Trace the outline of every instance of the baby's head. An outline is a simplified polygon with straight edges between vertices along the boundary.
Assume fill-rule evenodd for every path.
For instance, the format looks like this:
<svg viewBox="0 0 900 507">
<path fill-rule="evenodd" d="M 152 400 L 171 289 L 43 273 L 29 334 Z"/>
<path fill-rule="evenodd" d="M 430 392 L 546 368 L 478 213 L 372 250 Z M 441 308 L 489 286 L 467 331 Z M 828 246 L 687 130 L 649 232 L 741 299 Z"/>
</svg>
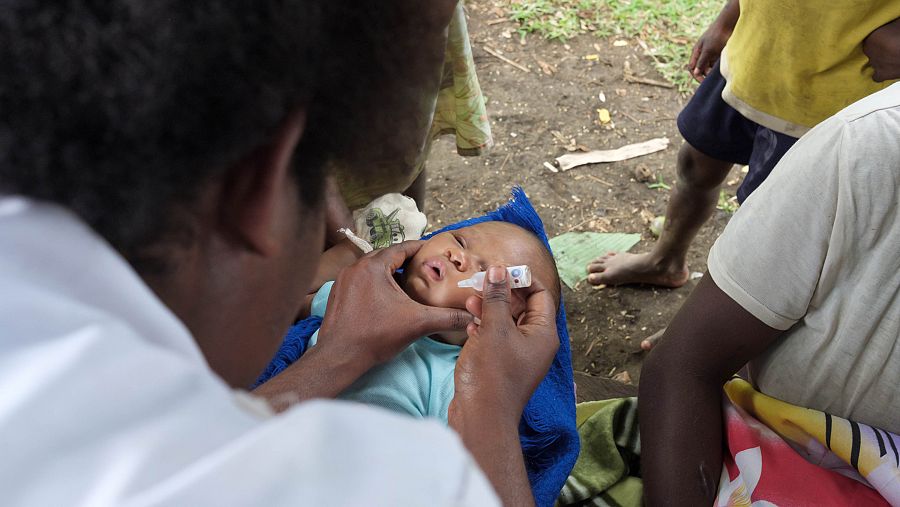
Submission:
<svg viewBox="0 0 900 507">
<path fill-rule="evenodd" d="M 478 271 L 484 271 L 491 265 L 528 265 L 531 269 L 533 279 L 539 281 L 552 295 L 557 307 L 560 295 L 559 276 L 552 256 L 540 239 L 527 230 L 512 224 L 500 221 L 489 221 L 435 235 L 429 239 L 405 266 L 400 284 L 413 300 L 430 306 L 465 309 L 465 301 L 469 296 L 484 294 L 471 288 L 461 288 L 457 285 L 459 281 L 469 278 Z M 520 290 L 513 290 L 511 302 L 513 317 L 517 320 L 525 311 L 525 302 Z M 463 332 L 440 335 L 443 340 L 453 343 L 462 343 L 467 336 Z"/>
</svg>

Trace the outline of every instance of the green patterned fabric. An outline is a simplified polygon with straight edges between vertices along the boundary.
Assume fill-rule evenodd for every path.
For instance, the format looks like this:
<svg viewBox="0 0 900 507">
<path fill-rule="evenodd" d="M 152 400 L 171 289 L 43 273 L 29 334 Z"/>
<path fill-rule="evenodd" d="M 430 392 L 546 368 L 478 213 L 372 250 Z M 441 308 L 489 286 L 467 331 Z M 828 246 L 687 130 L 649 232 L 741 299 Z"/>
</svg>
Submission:
<svg viewBox="0 0 900 507">
<path fill-rule="evenodd" d="M 448 40 L 440 88 L 436 96 L 422 103 L 430 105 L 422 110 L 423 124 L 431 115 L 431 131 L 423 146 L 404 160 L 388 161 L 372 161 L 372 167 L 364 171 L 354 168 L 337 167 L 333 168 L 341 192 L 348 206 L 353 209 L 364 206 L 379 196 L 394 192 L 402 192 L 408 188 L 424 169 L 433 139 L 444 134 L 455 134 L 458 154 L 466 156 L 479 155 L 493 144 L 484 98 L 477 78 L 473 56 L 468 34 L 463 3 L 459 1 L 448 28 Z"/>
<path fill-rule="evenodd" d="M 462 1 L 457 6 L 449 27 L 448 40 L 441 89 L 438 95 L 431 133 L 433 138 L 443 134 L 455 134 L 458 154 L 467 156 L 480 155 L 484 149 L 489 148 L 493 142 L 484 100 L 476 74 L 473 56 Z"/>
<path fill-rule="evenodd" d="M 556 507 L 571 506 L 628 506 L 641 507 L 643 487 L 640 475 L 640 442 L 637 413 L 637 398 L 632 397 L 581 403 L 576 406 L 576 422 L 581 443 L 579 457 L 556 502 Z"/>
</svg>

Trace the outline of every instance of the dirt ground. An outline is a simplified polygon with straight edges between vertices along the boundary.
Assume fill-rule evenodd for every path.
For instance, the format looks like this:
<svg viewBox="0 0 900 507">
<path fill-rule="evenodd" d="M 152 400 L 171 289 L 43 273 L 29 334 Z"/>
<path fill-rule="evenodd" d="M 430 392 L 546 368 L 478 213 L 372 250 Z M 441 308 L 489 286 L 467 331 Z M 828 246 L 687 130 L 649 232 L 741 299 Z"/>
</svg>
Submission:
<svg viewBox="0 0 900 507">
<path fill-rule="evenodd" d="M 469 158 L 457 156 L 451 136 L 435 143 L 429 160 L 426 211 L 434 227 L 491 210 L 504 202 L 512 185 L 521 184 L 540 213 L 550 237 L 570 231 L 638 232 L 643 238 L 631 251 L 649 251 L 654 240 L 648 229 L 649 217 L 664 214 L 669 191 L 651 188 L 635 179 L 634 171 L 640 164 L 668 185 L 674 185 L 676 153 L 682 141 L 674 121 L 687 99 L 674 89 L 624 81 L 626 63 L 637 77 L 662 81 L 638 41 L 583 35 L 564 44 L 529 35 L 522 44 L 512 22 L 507 21 L 502 2 L 491 0 L 467 1 L 470 35 L 482 89 L 487 97 L 495 145 L 485 156 Z M 611 378 L 625 371 L 636 385 L 644 355 L 639 346 L 641 339 L 665 327 L 698 281 L 694 280 L 676 290 L 647 287 L 594 288 L 583 281 L 574 292 L 563 285 L 575 371 Z M 609 149 L 658 137 L 668 137 L 671 142 L 665 151 L 623 162 L 585 166 L 553 174 L 543 164 L 565 153 L 570 140 L 589 149 Z M 718 209 L 692 246 L 688 260 L 691 272 L 705 272 L 707 251 L 731 215 Z M 729 178 L 726 192 L 733 196 L 741 177 L 736 169 Z M 597 117 L 599 108 L 609 109 L 611 122 L 602 126 Z M 494 56 L 486 47 L 527 68 L 528 73 Z"/>
</svg>

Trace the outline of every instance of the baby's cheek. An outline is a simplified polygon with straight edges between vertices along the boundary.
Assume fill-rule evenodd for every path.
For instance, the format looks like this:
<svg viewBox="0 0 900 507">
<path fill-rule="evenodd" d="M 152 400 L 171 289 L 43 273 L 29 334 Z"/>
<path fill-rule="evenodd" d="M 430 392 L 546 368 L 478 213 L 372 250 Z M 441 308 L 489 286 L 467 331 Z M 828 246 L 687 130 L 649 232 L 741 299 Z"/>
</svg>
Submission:
<svg viewBox="0 0 900 507">
<path fill-rule="evenodd" d="M 463 309 L 466 308 L 465 304 L 468 298 L 474 295 L 482 296 L 482 293 L 469 288 L 464 288 L 454 287 L 448 297 L 448 303 L 447 307 Z"/>
</svg>

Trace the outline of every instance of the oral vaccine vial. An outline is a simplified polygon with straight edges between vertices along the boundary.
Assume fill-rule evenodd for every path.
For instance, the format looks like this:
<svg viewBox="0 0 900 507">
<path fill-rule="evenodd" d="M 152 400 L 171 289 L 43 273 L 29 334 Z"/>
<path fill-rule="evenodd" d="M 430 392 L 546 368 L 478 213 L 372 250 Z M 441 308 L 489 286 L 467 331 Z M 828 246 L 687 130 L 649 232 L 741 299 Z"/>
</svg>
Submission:
<svg viewBox="0 0 900 507">
<path fill-rule="evenodd" d="M 523 288 L 531 286 L 532 282 L 532 275 L 530 269 L 527 265 L 520 265 L 507 267 L 511 288 Z M 472 277 L 458 282 L 458 287 L 464 288 L 469 287 L 473 288 L 478 291 L 483 291 L 484 283 L 486 272 L 481 271 L 475 273 Z"/>
</svg>

